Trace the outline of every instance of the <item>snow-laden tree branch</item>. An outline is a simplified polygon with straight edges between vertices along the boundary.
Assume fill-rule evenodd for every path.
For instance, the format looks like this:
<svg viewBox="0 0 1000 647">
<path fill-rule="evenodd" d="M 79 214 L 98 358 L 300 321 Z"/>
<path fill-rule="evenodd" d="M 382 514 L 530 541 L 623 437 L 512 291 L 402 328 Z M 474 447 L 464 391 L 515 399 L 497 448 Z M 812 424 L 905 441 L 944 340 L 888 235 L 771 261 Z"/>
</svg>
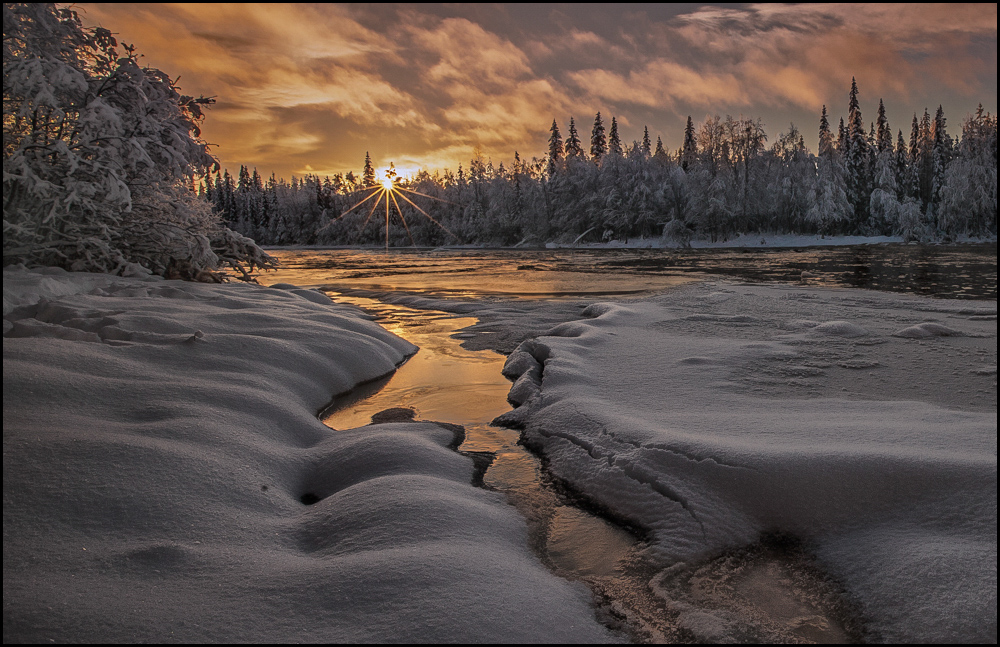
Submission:
<svg viewBox="0 0 1000 647">
<path fill-rule="evenodd" d="M 57 265 L 73 270 L 133 274 L 152 273 L 183 278 L 216 277 L 213 271 L 226 266 L 246 277 L 250 271 L 272 265 L 272 261 L 253 241 L 230 230 L 192 190 L 193 181 L 218 165 L 199 136 L 204 107 L 214 102 L 212 98 L 183 96 L 164 71 L 140 67 L 134 47 L 122 45 L 104 28 L 84 29 L 74 11 L 49 4 L 3 4 L 3 264 Z"/>
</svg>

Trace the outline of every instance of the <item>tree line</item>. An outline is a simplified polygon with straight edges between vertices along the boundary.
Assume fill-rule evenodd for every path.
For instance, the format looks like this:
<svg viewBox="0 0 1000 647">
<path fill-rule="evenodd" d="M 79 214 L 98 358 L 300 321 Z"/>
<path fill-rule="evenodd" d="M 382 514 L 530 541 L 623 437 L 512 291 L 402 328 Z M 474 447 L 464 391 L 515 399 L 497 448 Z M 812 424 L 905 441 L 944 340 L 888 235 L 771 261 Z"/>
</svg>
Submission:
<svg viewBox="0 0 1000 647">
<path fill-rule="evenodd" d="M 697 127 L 689 116 L 679 148 L 667 151 L 660 136 L 653 142 L 646 128 L 640 141 L 622 142 L 615 116 L 607 127 L 601 113 L 596 114 L 587 145 L 570 117 L 565 138 L 556 120 L 551 123 L 547 153 L 527 161 L 515 152 L 513 161 L 496 165 L 478 155 L 456 172 L 422 172 L 398 185 L 424 195 L 415 205 L 434 217 L 440 227 L 407 202 L 390 206 L 389 239 L 393 245 L 481 244 L 506 246 L 549 242 L 589 242 L 664 237 L 682 246 L 697 237 L 717 241 L 745 234 L 896 235 L 908 241 L 951 240 L 962 237 L 991 237 L 997 233 L 997 118 L 980 108 L 964 120 L 958 139 L 949 134 L 943 109 L 914 116 L 907 135 L 891 128 L 881 99 L 874 120 L 866 123 L 861 112 L 857 82 L 852 80 L 846 115 L 834 128 L 825 105 L 819 118 L 819 146 L 814 154 L 794 124 L 770 142 L 760 119 L 709 116 Z M 200 190 L 231 227 L 263 244 L 370 245 L 386 240 L 384 205 L 373 215 L 368 204 L 342 216 L 378 184 L 369 156 L 362 172 L 323 177 L 308 175 L 288 182 L 242 168 L 237 178 L 225 172 L 203 181 Z"/>
</svg>

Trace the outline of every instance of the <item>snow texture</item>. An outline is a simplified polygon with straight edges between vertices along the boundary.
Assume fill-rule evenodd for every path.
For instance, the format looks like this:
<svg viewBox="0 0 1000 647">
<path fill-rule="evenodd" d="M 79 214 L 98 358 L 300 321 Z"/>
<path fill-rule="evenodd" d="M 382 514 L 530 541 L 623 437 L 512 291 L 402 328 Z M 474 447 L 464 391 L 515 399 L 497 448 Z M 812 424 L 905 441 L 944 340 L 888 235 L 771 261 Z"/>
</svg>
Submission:
<svg viewBox="0 0 1000 647">
<path fill-rule="evenodd" d="M 316 420 L 316 412 L 335 395 L 394 370 L 416 348 L 372 323 L 357 308 L 334 306 L 324 294 L 283 284 L 278 289 L 240 284 L 218 286 L 21 268 L 4 270 L 3 556 L 4 642 L 368 642 L 605 641 L 616 638 L 595 621 L 588 590 L 550 574 L 528 550 L 524 521 L 498 494 L 471 487 L 473 462 L 448 448 L 455 432 L 432 422 L 388 423 L 335 433 Z"/>
<path fill-rule="evenodd" d="M 546 336 L 524 342 L 506 365 L 520 406 L 502 419 L 524 430 L 526 442 L 543 453 L 552 472 L 600 506 L 651 532 L 650 555 L 665 564 L 695 564 L 775 531 L 800 537 L 860 607 L 874 638 L 894 642 L 997 641 L 996 303 L 936 300 L 855 290 L 735 285 L 720 282 L 687 286 L 650 300 L 590 306 L 583 313 L 588 319 L 558 325 Z M 722 621 L 688 615 L 684 625 L 705 641 L 721 640 Z"/>
</svg>

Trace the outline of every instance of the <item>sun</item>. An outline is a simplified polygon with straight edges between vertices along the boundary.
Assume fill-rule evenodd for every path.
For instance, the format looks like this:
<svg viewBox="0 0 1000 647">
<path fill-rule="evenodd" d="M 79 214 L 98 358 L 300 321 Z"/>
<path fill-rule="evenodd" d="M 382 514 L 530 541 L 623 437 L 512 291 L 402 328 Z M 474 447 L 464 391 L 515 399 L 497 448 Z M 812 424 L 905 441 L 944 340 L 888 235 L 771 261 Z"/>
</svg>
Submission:
<svg viewBox="0 0 1000 647">
<path fill-rule="evenodd" d="M 372 191 L 366 197 L 331 221 L 327 226 L 340 219 L 374 198 L 375 200 L 367 217 L 361 228 L 363 230 L 384 198 L 385 210 L 386 232 L 385 249 L 388 254 L 389 246 L 389 228 L 391 212 L 390 198 L 411 241 L 415 245 L 413 237 L 397 200 L 397 196 L 405 201 L 447 233 L 457 240 L 457 236 L 411 200 L 402 193 L 404 192 L 452 204 L 446 200 L 408 189 L 398 185 L 397 181 L 398 175 L 392 162 L 384 173 L 383 178 L 374 185 L 363 188 L 362 191 Z"/>
</svg>

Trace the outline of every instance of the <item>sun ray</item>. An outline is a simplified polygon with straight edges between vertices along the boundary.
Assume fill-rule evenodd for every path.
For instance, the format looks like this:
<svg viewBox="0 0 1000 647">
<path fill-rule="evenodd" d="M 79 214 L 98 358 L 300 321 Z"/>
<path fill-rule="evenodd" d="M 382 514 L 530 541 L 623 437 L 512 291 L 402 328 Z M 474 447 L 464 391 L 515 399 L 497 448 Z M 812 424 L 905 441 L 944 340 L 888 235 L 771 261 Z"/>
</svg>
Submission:
<svg viewBox="0 0 1000 647">
<path fill-rule="evenodd" d="M 385 176 L 377 185 L 364 188 L 362 191 L 372 190 L 368 195 L 325 225 L 324 229 L 366 203 L 374 199 L 370 210 L 359 229 L 359 234 L 367 227 L 375 212 L 381 206 L 384 196 L 385 220 L 385 249 L 388 254 L 390 238 L 391 212 L 390 198 L 399 215 L 400 219 L 410 239 L 412 246 L 417 245 L 397 199 L 397 195 L 408 203 L 420 213 L 457 241 L 459 237 L 403 193 L 403 192 L 454 205 L 455 203 L 421 192 L 399 186 L 396 183 L 398 177 L 392 163 L 385 172 Z"/>
<path fill-rule="evenodd" d="M 416 247 L 415 241 L 409 228 L 402 211 L 397 202 L 395 196 L 391 193 L 388 194 L 392 197 L 392 200 L 395 205 L 400 216 L 402 222 L 406 230 L 411 241 L 411 246 Z"/>
<path fill-rule="evenodd" d="M 396 189 L 417 195 L 418 195 L 449 204 L 455 205 L 456 203 L 437 197 L 426 194 L 421 192 L 406 188 L 402 187 L 396 187 Z"/>
<path fill-rule="evenodd" d="M 352 211 L 366 202 L 376 195 L 375 191 L 365 198 L 348 209 L 335 218 L 332 219 L 317 232 L 318 233 L 323 231 L 337 221 L 341 219 Z M 369 187 L 374 189 L 379 187 Z"/>
<path fill-rule="evenodd" d="M 383 182 L 385 197 L 386 220 L 385 225 L 386 229 L 385 234 L 385 251 L 388 255 L 389 241 L 390 211 L 389 202 L 389 197 L 391 194 L 391 179 L 387 178 L 388 182 Z"/>
<path fill-rule="evenodd" d="M 365 198 L 354 205 L 337 217 L 337 219 L 341 218 L 349 213 L 369 200 L 377 194 L 377 191 L 374 191 Z M 374 189 L 378 189 L 381 187 L 368 187 Z"/>
<path fill-rule="evenodd" d="M 371 218 L 374 212 L 377 208 L 380 203 L 381 199 L 381 195 L 379 195 L 379 199 L 373 204 L 371 209 L 365 221 L 359 229 L 359 233 L 364 230 Z"/>
<path fill-rule="evenodd" d="M 400 194 L 400 197 L 406 201 L 419 211 L 425 216 L 450 235 L 457 240 L 459 236 L 457 236 L 446 227 L 417 205 L 412 201 L 408 199 L 405 195 Z"/>
</svg>

